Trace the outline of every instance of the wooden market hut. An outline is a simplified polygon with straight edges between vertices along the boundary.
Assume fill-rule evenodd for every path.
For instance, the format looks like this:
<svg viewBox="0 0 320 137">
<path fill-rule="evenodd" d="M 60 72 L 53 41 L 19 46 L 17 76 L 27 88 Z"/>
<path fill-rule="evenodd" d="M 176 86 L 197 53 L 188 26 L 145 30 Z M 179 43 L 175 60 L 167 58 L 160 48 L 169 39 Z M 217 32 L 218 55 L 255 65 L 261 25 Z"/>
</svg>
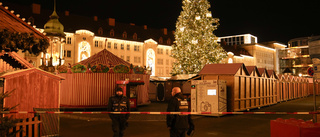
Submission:
<svg viewBox="0 0 320 137">
<path fill-rule="evenodd" d="M 10 91 L 15 90 L 9 97 L 5 98 L 4 107 L 8 107 L 18 105 L 15 110 L 18 111 L 34 111 L 35 108 L 59 108 L 59 101 L 60 83 L 63 78 L 59 76 L 49 73 L 38 68 L 30 68 L 28 69 L 24 69 L 16 71 L 6 73 L 0 76 L 4 82 L 4 91 Z M 33 114 L 21 114 L 15 115 L 17 119 L 18 118 L 28 118 L 33 117 Z"/>
<path fill-rule="evenodd" d="M 261 75 L 261 74 L 256 67 L 249 67 L 251 73 L 250 75 L 246 67 L 243 63 L 234 63 L 230 64 L 208 64 L 201 70 L 199 74 L 202 80 L 227 80 L 227 105 L 228 111 L 241 111 L 259 107 L 265 106 L 276 103 L 276 98 L 275 100 L 276 95 L 275 84 L 271 84 L 277 81 L 275 78 L 269 78 L 267 73 Z"/>
<path fill-rule="evenodd" d="M 48 76 L 44 79 L 49 79 L 54 77 L 54 75 L 43 72 L 33 67 L 33 65 L 26 61 L 23 57 L 19 56 L 20 51 L 19 50 L 28 51 L 36 54 L 44 50 L 49 45 L 47 37 L 19 17 L 20 15 L 15 15 L 13 10 L 8 11 L 8 7 L 4 7 L 0 1 L 0 32 L 2 36 L 0 39 L 1 43 L 0 52 L 0 61 L 1 85 L 0 92 L 5 93 L 14 89 L 15 90 L 10 97 L 4 99 L 4 103 L 3 106 L 8 107 L 12 107 L 18 104 L 21 104 L 14 111 L 34 111 L 30 108 L 41 107 L 48 107 L 52 105 L 43 102 L 39 102 L 39 100 L 48 100 L 52 97 L 48 96 L 39 96 L 33 94 L 40 92 L 48 92 L 46 91 L 40 91 L 39 84 L 39 80 L 36 80 L 36 78 Z M 48 82 L 44 85 L 41 85 L 41 89 L 49 89 L 50 85 L 54 85 L 54 82 Z M 33 115 L 22 115 L 15 114 L 16 118 L 23 118 L 28 117 Z M 55 89 L 60 89 L 58 87 L 49 91 L 59 94 L 59 91 L 52 91 Z M 53 106 L 58 106 L 59 102 L 54 102 L 57 103 Z M 19 51 L 18 53 L 13 51 Z M 31 97 L 34 100 L 30 100 Z M 28 97 L 30 98 L 23 98 Z"/>
<path fill-rule="evenodd" d="M 114 91 L 117 86 L 116 81 L 122 81 L 126 80 L 133 81 L 140 80 L 138 81 L 143 81 L 144 85 L 137 85 L 137 104 L 139 105 L 151 103 L 148 96 L 149 85 L 149 81 L 150 75 L 146 74 L 139 74 L 119 73 L 115 73 L 109 70 L 109 73 L 94 73 L 90 72 L 82 73 L 61 73 L 57 75 L 61 76 L 66 78 L 61 84 L 61 94 L 60 99 L 61 103 L 60 106 L 67 108 L 73 107 L 80 108 L 106 107 L 110 96 L 114 95 Z M 121 64 L 125 65 L 129 67 L 130 65 L 129 63 L 111 53 L 105 49 L 98 53 L 76 64 L 81 64 L 86 65 L 90 64 L 92 66 L 96 64 L 100 64 L 116 66 Z"/>
</svg>

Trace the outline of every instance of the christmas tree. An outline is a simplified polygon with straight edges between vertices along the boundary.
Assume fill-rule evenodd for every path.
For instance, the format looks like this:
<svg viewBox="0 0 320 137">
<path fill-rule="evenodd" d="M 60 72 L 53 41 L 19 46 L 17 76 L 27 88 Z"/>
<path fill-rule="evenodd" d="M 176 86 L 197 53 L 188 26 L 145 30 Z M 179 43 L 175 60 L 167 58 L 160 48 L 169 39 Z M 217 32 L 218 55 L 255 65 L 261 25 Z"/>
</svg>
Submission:
<svg viewBox="0 0 320 137">
<path fill-rule="evenodd" d="M 213 18 L 211 13 L 208 9 L 210 8 L 210 3 L 206 0 L 183 0 L 182 4 L 183 4 L 181 13 L 177 20 L 176 26 L 175 39 L 175 43 L 172 47 L 172 57 L 176 59 L 176 61 L 173 66 L 172 74 L 196 74 L 207 64 L 218 63 L 226 57 L 226 53 L 222 47 L 217 43 L 217 38 L 214 34 L 213 31 L 217 29 L 219 19 Z"/>
</svg>

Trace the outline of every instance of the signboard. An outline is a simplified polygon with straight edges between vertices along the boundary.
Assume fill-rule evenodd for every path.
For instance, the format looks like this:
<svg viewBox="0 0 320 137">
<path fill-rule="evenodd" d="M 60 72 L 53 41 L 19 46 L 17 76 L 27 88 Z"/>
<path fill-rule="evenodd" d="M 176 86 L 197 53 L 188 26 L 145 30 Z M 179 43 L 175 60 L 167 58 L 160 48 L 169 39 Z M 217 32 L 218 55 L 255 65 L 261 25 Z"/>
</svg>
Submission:
<svg viewBox="0 0 320 137">
<path fill-rule="evenodd" d="M 314 74 L 314 72 L 313 67 L 309 67 L 307 70 L 307 72 L 309 76 L 313 76 Z"/>
</svg>

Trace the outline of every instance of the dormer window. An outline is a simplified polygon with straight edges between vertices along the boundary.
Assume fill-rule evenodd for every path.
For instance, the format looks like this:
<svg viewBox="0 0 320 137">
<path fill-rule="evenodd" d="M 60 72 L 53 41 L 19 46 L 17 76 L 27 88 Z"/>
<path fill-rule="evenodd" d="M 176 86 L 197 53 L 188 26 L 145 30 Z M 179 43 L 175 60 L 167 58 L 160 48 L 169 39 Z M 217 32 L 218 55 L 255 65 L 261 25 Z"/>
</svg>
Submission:
<svg viewBox="0 0 320 137">
<path fill-rule="evenodd" d="M 100 27 L 98 30 L 98 34 L 101 35 L 103 35 L 103 29 Z"/>
<path fill-rule="evenodd" d="M 163 43 L 163 38 L 161 36 L 159 39 L 159 43 Z"/>
<path fill-rule="evenodd" d="M 133 39 L 136 40 L 137 40 L 137 33 L 134 33 L 133 35 Z"/>
<path fill-rule="evenodd" d="M 122 36 L 125 40 L 127 37 L 127 33 L 125 32 L 127 31 L 123 32 Z"/>
<path fill-rule="evenodd" d="M 167 40 L 167 45 L 171 45 L 171 39 L 169 37 Z"/>
<path fill-rule="evenodd" d="M 114 37 L 114 30 L 112 28 L 110 31 L 110 36 L 113 37 Z"/>
</svg>

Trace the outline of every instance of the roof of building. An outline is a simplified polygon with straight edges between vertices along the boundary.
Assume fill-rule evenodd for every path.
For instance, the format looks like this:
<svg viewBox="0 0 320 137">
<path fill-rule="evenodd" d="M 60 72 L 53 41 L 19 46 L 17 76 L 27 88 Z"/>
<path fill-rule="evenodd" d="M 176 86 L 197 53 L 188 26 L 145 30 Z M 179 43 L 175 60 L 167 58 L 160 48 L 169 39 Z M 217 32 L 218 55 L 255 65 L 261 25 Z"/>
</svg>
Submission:
<svg viewBox="0 0 320 137">
<path fill-rule="evenodd" d="M 128 66 L 130 66 L 130 63 L 127 62 L 113 54 L 112 53 L 105 49 L 103 49 L 103 50 L 93 55 L 86 59 L 80 62 L 73 65 L 81 64 L 86 65 L 91 64 L 89 65 L 102 64 L 115 66 L 121 64 Z"/>
<path fill-rule="evenodd" d="M 26 60 L 20 56 L 15 52 L 4 52 L 4 51 L 0 53 L 0 58 L 14 68 L 18 68 L 23 69 L 32 68 L 35 67 Z"/>
<path fill-rule="evenodd" d="M 33 35 L 37 38 L 48 39 L 47 37 L 37 30 L 28 24 L 20 18 L 13 14 L 14 11 L 13 10 L 9 11 L 8 8 L 9 7 L 5 7 L 0 4 L 0 17 L 1 15 L 0 22 L 0 29 L 5 29 L 9 31 L 10 32 L 30 33 L 35 34 Z"/>
<path fill-rule="evenodd" d="M 144 25 L 141 26 L 135 25 L 132 23 L 123 23 L 115 21 L 115 26 L 109 25 L 109 18 L 103 19 L 98 18 L 98 16 L 96 21 L 94 17 L 90 17 L 73 14 L 71 10 L 67 15 L 66 12 L 61 12 L 57 11 L 58 17 L 59 15 L 59 20 L 64 27 L 65 32 L 75 33 L 75 31 L 83 29 L 88 30 L 92 32 L 97 36 L 122 39 L 125 40 L 137 41 L 142 42 L 146 40 L 151 38 L 156 41 L 160 44 L 167 45 L 171 45 L 174 40 L 174 36 L 173 32 L 166 29 L 158 29 L 146 27 L 146 30 Z M 51 14 L 53 10 L 49 10 L 41 9 L 41 14 L 36 14 L 32 12 L 31 6 L 25 6 L 8 3 L 5 4 L 15 7 L 16 11 L 22 13 L 27 19 L 30 19 L 37 28 L 43 28 L 47 21 L 48 21 Z M 110 32 L 112 29 L 114 32 L 114 36 L 110 36 Z M 123 34 L 125 31 L 127 34 L 127 38 L 123 38 Z M 134 39 L 133 36 L 136 32 L 137 36 L 137 39 Z M 171 44 L 167 44 L 168 39 L 170 38 Z M 160 37 L 164 40 L 161 42 L 159 41 Z M 99 33 L 99 29 L 102 29 L 102 33 Z M 167 30 L 167 34 L 163 33 Z"/>
<path fill-rule="evenodd" d="M 235 75 L 241 67 L 243 68 L 246 74 L 246 75 L 250 75 L 249 74 L 246 68 L 243 63 L 231 63 L 229 64 L 209 64 L 205 65 L 201 71 L 200 70 L 199 75 L 202 74 L 228 74 Z"/>
<path fill-rule="evenodd" d="M 36 73 L 42 74 L 42 76 L 45 76 L 50 77 L 54 79 L 60 80 L 64 80 L 66 78 L 60 77 L 62 76 L 54 75 L 54 74 L 34 67 L 35 68 L 31 68 L 19 70 L 11 72 L 8 72 L 0 76 L 0 78 L 4 78 L 7 79 L 18 76 L 23 75 L 29 73 L 35 72 Z"/>
<path fill-rule="evenodd" d="M 232 52 L 234 55 L 239 56 L 243 55 L 252 56 L 249 52 L 240 46 L 239 45 L 235 45 L 231 46 L 232 45 L 227 45 L 225 44 L 227 43 L 223 42 L 222 41 L 221 46 L 226 52 Z"/>
</svg>

